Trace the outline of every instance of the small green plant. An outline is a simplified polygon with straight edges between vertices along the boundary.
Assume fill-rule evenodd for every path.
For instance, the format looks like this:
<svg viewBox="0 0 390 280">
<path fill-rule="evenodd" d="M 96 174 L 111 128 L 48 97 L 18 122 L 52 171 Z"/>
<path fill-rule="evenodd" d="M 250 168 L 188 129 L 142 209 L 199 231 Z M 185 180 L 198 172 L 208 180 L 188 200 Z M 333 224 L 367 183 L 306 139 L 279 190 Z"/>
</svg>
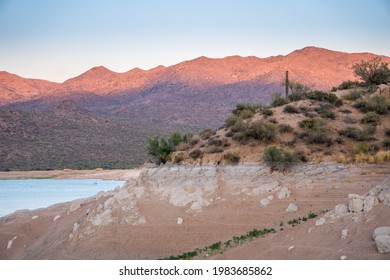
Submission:
<svg viewBox="0 0 390 280">
<path fill-rule="evenodd" d="M 358 141 L 367 141 L 372 140 L 372 136 L 375 131 L 375 126 L 368 126 L 364 129 L 362 129 L 354 127 L 347 127 L 344 129 L 339 131 L 339 135 L 342 136 Z"/>
<path fill-rule="evenodd" d="M 349 93 L 344 96 L 344 98 L 351 101 L 355 101 L 361 98 L 362 96 L 362 94 L 360 90 L 355 89 L 350 91 L 349 92 Z"/>
<path fill-rule="evenodd" d="M 386 114 L 390 109 L 390 101 L 388 100 L 383 96 L 375 96 L 367 100 L 360 101 L 354 104 L 353 106 L 363 112 L 374 112 L 378 114 Z"/>
<path fill-rule="evenodd" d="M 313 130 L 316 126 L 316 120 L 311 118 L 307 118 L 309 119 L 305 119 L 300 122 L 299 121 L 299 125 L 302 129 L 307 130 Z"/>
<path fill-rule="evenodd" d="M 261 104 L 243 103 L 239 103 L 241 104 L 237 104 L 235 109 L 232 112 L 232 114 L 238 117 L 245 119 L 252 117 L 255 113 L 263 108 L 263 105 Z"/>
<path fill-rule="evenodd" d="M 284 171 L 285 170 L 287 166 L 288 166 L 293 163 L 298 161 L 298 160 L 297 156 L 293 153 L 286 151 L 282 148 L 276 147 L 277 146 L 273 146 L 266 148 L 263 154 L 263 158 L 265 162 L 269 164 L 272 172 L 279 166 L 283 166 Z"/>
<path fill-rule="evenodd" d="M 366 124 L 371 124 L 375 126 L 379 125 L 380 121 L 380 117 L 377 113 L 373 112 L 368 112 L 363 117 L 362 116 L 361 123 Z"/>
<path fill-rule="evenodd" d="M 366 143 L 361 143 L 363 144 L 359 144 L 356 148 L 356 153 L 367 153 L 369 150 L 369 145 Z"/>
<path fill-rule="evenodd" d="M 201 157 L 203 153 L 202 152 L 201 150 L 197 149 L 194 150 L 189 153 L 189 156 L 193 159 L 197 159 Z"/>
<path fill-rule="evenodd" d="M 305 92 L 305 97 L 308 99 L 319 101 L 327 102 L 333 104 L 335 104 L 338 99 L 336 95 L 334 93 L 330 93 L 321 91 L 311 91 L 306 93 Z"/>
<path fill-rule="evenodd" d="M 338 90 L 342 90 L 355 88 L 360 86 L 360 83 L 358 81 L 354 81 L 348 80 L 347 81 L 343 81 L 337 88 Z"/>
<path fill-rule="evenodd" d="M 290 105 L 286 105 L 283 110 L 284 113 L 294 114 L 298 114 L 300 113 L 299 109 L 294 106 Z"/>
<path fill-rule="evenodd" d="M 202 140 L 206 140 L 212 136 L 213 134 L 213 130 L 209 129 L 206 129 L 202 131 L 199 135 Z"/>
<path fill-rule="evenodd" d="M 274 112 L 273 111 L 271 108 L 267 107 L 262 110 L 262 114 L 267 117 L 270 116 L 272 116 Z"/>
<path fill-rule="evenodd" d="M 283 96 L 279 93 L 275 93 L 272 101 L 271 104 L 272 107 L 277 107 L 282 106 L 288 103 L 286 99 L 282 97 Z"/>
<path fill-rule="evenodd" d="M 354 72 L 356 76 L 360 77 L 367 85 L 376 85 L 385 84 L 390 82 L 390 71 L 388 67 L 388 63 L 383 62 L 378 56 L 369 61 L 362 61 L 359 63 L 353 65 Z"/>
<path fill-rule="evenodd" d="M 239 163 L 241 158 L 240 157 L 238 152 L 236 153 L 228 152 L 223 155 L 223 159 L 228 163 L 231 164 L 237 164 Z"/>
<path fill-rule="evenodd" d="M 382 146 L 387 149 L 389 149 L 390 147 L 390 138 L 385 138 L 382 143 Z"/>
<path fill-rule="evenodd" d="M 278 127 L 279 132 L 282 133 L 288 133 L 293 132 L 294 129 L 291 126 L 287 124 L 280 124 Z"/>
</svg>

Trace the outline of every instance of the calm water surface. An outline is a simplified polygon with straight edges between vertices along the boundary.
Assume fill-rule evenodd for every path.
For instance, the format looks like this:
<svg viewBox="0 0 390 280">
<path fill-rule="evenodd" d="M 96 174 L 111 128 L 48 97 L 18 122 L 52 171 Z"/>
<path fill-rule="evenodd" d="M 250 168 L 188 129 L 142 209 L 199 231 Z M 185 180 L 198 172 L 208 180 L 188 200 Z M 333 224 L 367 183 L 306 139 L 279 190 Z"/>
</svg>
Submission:
<svg viewBox="0 0 390 280">
<path fill-rule="evenodd" d="M 122 186 L 126 181 L 103 180 L 99 179 L 71 180 L 66 180 L 34 179 L 32 180 L 0 180 L 0 217 L 12 213 L 17 210 L 24 209 L 35 209 L 49 206 L 53 204 L 59 203 L 92 196 L 101 191 L 106 191 L 111 190 L 118 186 Z"/>
</svg>

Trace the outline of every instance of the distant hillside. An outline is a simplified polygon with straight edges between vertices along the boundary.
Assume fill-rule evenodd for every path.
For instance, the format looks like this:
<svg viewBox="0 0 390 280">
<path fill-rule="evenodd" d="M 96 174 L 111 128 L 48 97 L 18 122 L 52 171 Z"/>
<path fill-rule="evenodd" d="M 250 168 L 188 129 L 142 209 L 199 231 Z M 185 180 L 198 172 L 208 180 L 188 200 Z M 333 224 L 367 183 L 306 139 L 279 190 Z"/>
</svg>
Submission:
<svg viewBox="0 0 390 280">
<path fill-rule="evenodd" d="M 64 101 L 54 108 L 49 110 L 28 112 L 11 109 L 0 109 L 0 170 L 44 170 L 69 168 L 74 169 L 91 169 L 99 167 L 108 168 L 128 168 L 141 163 L 145 158 L 144 145 L 147 138 L 151 136 L 151 132 L 136 124 L 120 122 L 97 116 L 93 113 L 80 107 L 72 101 Z"/>
</svg>

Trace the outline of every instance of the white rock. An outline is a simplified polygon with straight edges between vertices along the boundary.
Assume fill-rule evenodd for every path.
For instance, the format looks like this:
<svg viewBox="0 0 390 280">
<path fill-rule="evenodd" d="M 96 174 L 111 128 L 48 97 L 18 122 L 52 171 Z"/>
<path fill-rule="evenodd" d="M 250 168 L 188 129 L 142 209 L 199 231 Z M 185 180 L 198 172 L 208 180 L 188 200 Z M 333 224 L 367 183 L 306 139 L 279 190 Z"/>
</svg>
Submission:
<svg viewBox="0 0 390 280">
<path fill-rule="evenodd" d="M 80 208 L 81 206 L 81 205 L 79 201 L 75 201 L 75 202 L 71 204 L 69 211 L 72 212 L 73 212 Z"/>
<path fill-rule="evenodd" d="M 177 224 L 179 225 L 183 224 L 184 221 L 182 217 L 178 217 L 177 220 Z"/>
<path fill-rule="evenodd" d="M 267 199 L 271 201 L 272 199 L 273 201 L 273 195 L 269 195 L 268 197 L 267 195 Z"/>
<path fill-rule="evenodd" d="M 380 235 L 375 238 L 375 242 L 377 247 L 378 252 L 381 253 L 390 253 L 390 236 L 388 235 Z"/>
<path fill-rule="evenodd" d="M 388 226 L 384 226 L 386 227 L 379 227 L 374 230 L 372 238 L 373 238 L 374 241 L 376 237 L 380 235 L 386 235 L 390 236 L 390 227 Z"/>
<path fill-rule="evenodd" d="M 348 213 L 348 206 L 347 206 L 343 204 L 338 204 L 340 205 L 335 206 L 334 212 L 335 210 L 335 215 L 340 216 L 338 215 L 343 215 Z"/>
<path fill-rule="evenodd" d="M 112 209 L 115 203 L 116 203 L 116 199 L 113 197 L 111 197 L 107 199 L 104 203 L 104 208 L 105 210 L 110 209 Z"/>
<path fill-rule="evenodd" d="M 298 211 L 298 209 L 297 205 L 293 204 L 295 203 L 290 203 L 287 208 L 286 211 L 287 212 L 294 212 Z"/>
<path fill-rule="evenodd" d="M 340 260 L 344 260 L 348 258 L 347 257 L 346 255 L 342 255 L 340 258 Z"/>
<path fill-rule="evenodd" d="M 378 196 L 381 190 L 382 190 L 382 186 L 378 185 L 374 187 L 375 188 L 370 189 L 369 194 L 368 192 L 369 196 L 374 196 L 374 197 Z"/>
<path fill-rule="evenodd" d="M 348 203 L 348 207 L 350 212 L 355 212 L 353 213 L 361 212 L 363 211 L 364 201 L 363 203 L 363 198 L 359 195 L 353 194 L 349 194 L 348 197 L 349 201 Z"/>
<path fill-rule="evenodd" d="M 290 197 L 291 191 L 286 187 L 282 187 L 278 194 L 278 199 L 281 199 Z"/>
<path fill-rule="evenodd" d="M 368 212 L 372 210 L 376 204 L 376 200 L 375 197 L 371 196 L 366 196 L 368 197 L 364 198 L 363 205 L 364 205 L 363 210 L 364 212 Z"/>
<path fill-rule="evenodd" d="M 267 206 L 270 202 L 271 201 L 267 198 L 264 198 L 260 200 L 260 205 L 263 206 Z"/>
<path fill-rule="evenodd" d="M 17 236 L 15 236 L 10 240 L 9 240 L 7 245 L 7 249 L 10 249 L 11 248 L 14 241 L 15 240 L 17 239 Z"/>
<path fill-rule="evenodd" d="M 34 220 L 38 218 L 40 216 L 34 215 L 32 218 L 32 220 Z"/>
<path fill-rule="evenodd" d="M 79 227 L 79 225 L 76 221 L 76 223 L 74 223 L 73 230 L 73 232 L 77 231 Z"/>
<path fill-rule="evenodd" d="M 341 238 L 346 238 L 348 235 L 348 230 L 347 229 L 343 229 L 341 232 Z"/>
<path fill-rule="evenodd" d="M 288 248 L 288 252 L 289 251 L 295 248 L 295 246 L 291 246 Z"/>
<path fill-rule="evenodd" d="M 315 225 L 318 226 L 323 225 L 325 223 L 325 219 L 323 218 L 318 219 L 320 220 L 316 220 Z"/>
<path fill-rule="evenodd" d="M 60 215 L 56 215 L 53 220 L 53 222 L 54 222 L 60 218 L 61 216 Z"/>
</svg>

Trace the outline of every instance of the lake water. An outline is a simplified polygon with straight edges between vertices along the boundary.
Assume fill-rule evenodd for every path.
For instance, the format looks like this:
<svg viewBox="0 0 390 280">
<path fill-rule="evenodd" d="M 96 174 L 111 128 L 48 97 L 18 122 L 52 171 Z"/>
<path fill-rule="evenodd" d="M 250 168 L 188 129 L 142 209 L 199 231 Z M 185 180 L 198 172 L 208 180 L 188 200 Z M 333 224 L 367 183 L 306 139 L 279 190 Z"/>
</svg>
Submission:
<svg viewBox="0 0 390 280">
<path fill-rule="evenodd" d="M 34 180 L 0 180 L 0 217 L 12 213 L 17 210 L 24 209 L 35 209 L 49 206 L 54 204 L 92 196 L 101 191 L 106 191 L 111 190 L 118 186 L 122 186 L 126 181 L 103 180 L 99 179 L 71 180 L 32 179 Z"/>
</svg>

